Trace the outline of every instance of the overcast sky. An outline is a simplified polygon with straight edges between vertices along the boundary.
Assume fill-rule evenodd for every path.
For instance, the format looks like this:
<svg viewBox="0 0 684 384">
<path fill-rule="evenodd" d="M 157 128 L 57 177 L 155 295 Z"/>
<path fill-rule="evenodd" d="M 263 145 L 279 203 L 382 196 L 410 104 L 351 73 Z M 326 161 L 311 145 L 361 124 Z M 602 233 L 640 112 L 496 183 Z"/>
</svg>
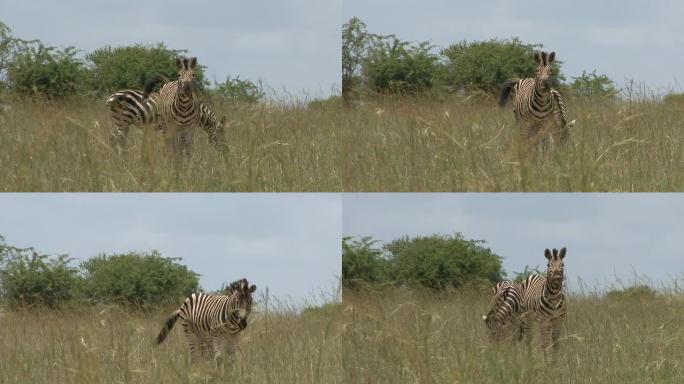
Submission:
<svg viewBox="0 0 684 384">
<path fill-rule="evenodd" d="M 66 253 L 77 259 L 84 259 L 103 253 L 159 250 L 165 257 L 183 257 L 182 263 L 201 275 L 200 282 L 205 290 L 218 290 L 222 283 L 245 277 L 258 286 L 260 293 L 268 286 L 271 294 L 281 299 L 297 303 L 317 299 L 321 292 L 333 293 L 341 273 L 341 198 L 335 194 L 151 194 L 0 194 L 0 233 L 8 244 L 21 247 L 35 247 L 40 253 L 55 254 Z"/>
<path fill-rule="evenodd" d="M 313 97 L 329 95 L 333 86 L 340 86 L 340 33 L 342 0 L 273 0 L 243 1 L 239 0 L 211 1 L 204 0 L 194 1 L 162 0 L 134 1 L 69 0 L 57 2 L 42 0 L 21 1 L 11 0 L 0 0 L 0 20 L 11 28 L 15 37 L 26 39 L 39 39 L 49 46 L 74 46 L 85 51 L 90 51 L 107 45 L 154 44 L 161 42 L 174 49 L 188 49 L 190 54 L 197 56 L 200 64 L 207 66 L 208 79 L 222 82 L 229 75 L 252 80 L 261 79 L 278 93 L 283 95 L 283 87 L 290 94 L 300 97 L 306 95 Z"/>
<path fill-rule="evenodd" d="M 670 86 L 681 92 L 684 79 L 684 51 L 682 47 L 684 2 L 680 0 L 647 1 L 639 0 L 612 0 L 600 1 L 590 0 L 560 1 L 526 0 L 518 1 L 496 0 L 492 1 L 434 0 L 415 1 L 409 0 L 343 0 L 343 11 L 346 21 L 354 15 L 366 22 L 369 32 L 380 34 L 394 34 L 405 41 L 428 41 L 442 48 L 465 39 L 469 41 L 517 37 L 528 43 L 542 43 L 546 49 L 556 51 L 558 60 L 564 61 L 563 71 L 569 79 L 585 70 L 596 69 L 599 74 L 606 74 L 620 84 L 627 78 L 647 83 L 649 87 L 661 89 Z"/>
<path fill-rule="evenodd" d="M 627 283 L 633 282 L 634 271 L 647 277 L 656 288 L 663 284 L 670 286 L 675 278 L 684 283 L 684 256 L 682 219 L 684 215 L 684 194 L 485 194 L 417 194 L 345 194 L 343 198 L 343 231 L 346 235 L 369 236 L 386 242 L 405 235 L 409 236 L 462 233 L 468 239 L 486 240 L 488 248 L 504 258 L 503 265 L 507 272 L 522 271 L 526 265 L 547 268 L 543 249 L 567 247 L 566 264 L 566 275 L 571 288 L 576 287 L 577 277 L 581 278 L 591 287 L 598 286 L 603 288 L 616 281 L 616 277 Z"/>
</svg>

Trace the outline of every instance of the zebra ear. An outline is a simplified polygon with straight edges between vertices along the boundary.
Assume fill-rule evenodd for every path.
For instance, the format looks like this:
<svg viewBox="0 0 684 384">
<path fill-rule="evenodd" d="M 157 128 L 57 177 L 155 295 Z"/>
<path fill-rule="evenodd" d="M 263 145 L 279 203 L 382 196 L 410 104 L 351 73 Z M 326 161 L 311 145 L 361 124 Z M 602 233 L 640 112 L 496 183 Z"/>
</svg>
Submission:
<svg viewBox="0 0 684 384">
<path fill-rule="evenodd" d="M 539 52 L 535 52 L 534 55 L 535 62 L 538 64 L 541 62 L 541 54 Z"/>
<path fill-rule="evenodd" d="M 544 254 L 547 259 L 550 260 L 551 260 L 552 256 L 551 251 L 549 249 L 545 249 L 545 250 Z"/>
<path fill-rule="evenodd" d="M 189 59 L 189 67 L 190 69 L 194 69 L 194 66 L 195 68 L 197 62 L 197 58 L 195 57 L 193 57 Z"/>
<path fill-rule="evenodd" d="M 176 64 L 178 69 L 181 69 L 183 65 L 183 61 L 179 58 L 176 58 Z"/>
<path fill-rule="evenodd" d="M 256 288 L 257 288 L 256 285 L 252 285 L 250 288 L 250 292 L 252 293 L 255 292 Z"/>
<path fill-rule="evenodd" d="M 560 251 L 559 258 L 562 259 L 565 257 L 566 252 L 566 248 L 564 246 Z"/>
<path fill-rule="evenodd" d="M 555 52 L 551 52 L 550 54 L 549 52 L 548 60 L 548 64 L 550 64 L 554 62 L 555 58 Z"/>
</svg>

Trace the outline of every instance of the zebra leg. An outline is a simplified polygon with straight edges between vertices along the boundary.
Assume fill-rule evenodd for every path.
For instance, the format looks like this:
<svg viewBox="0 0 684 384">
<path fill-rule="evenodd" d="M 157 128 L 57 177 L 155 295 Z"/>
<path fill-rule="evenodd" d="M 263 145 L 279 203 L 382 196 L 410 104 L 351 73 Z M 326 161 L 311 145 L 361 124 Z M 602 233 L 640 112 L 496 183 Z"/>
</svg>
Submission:
<svg viewBox="0 0 684 384">
<path fill-rule="evenodd" d="M 195 345 L 195 336 L 194 332 L 190 329 L 188 324 L 183 324 L 184 334 L 189 345 L 190 352 L 191 356 L 191 361 L 194 361 L 193 362 L 198 360 L 200 356 Z"/>
<path fill-rule="evenodd" d="M 214 360 L 215 360 L 217 364 L 221 364 L 223 360 L 223 347 L 224 349 L 222 338 L 219 336 L 212 336 L 212 341 L 214 356 Z"/>
<path fill-rule="evenodd" d="M 191 157 L 193 140 L 193 127 L 185 127 L 179 134 L 179 142 L 181 150 L 186 159 L 188 159 Z"/>
<path fill-rule="evenodd" d="M 554 359 L 556 358 L 559 350 L 559 340 L 561 332 L 562 321 L 557 319 L 552 322 L 551 341 L 552 342 Z"/>
<path fill-rule="evenodd" d="M 546 360 L 547 352 L 549 347 L 551 335 L 551 331 L 552 325 L 550 320 L 547 320 L 540 323 L 540 344 L 544 354 Z"/>
</svg>

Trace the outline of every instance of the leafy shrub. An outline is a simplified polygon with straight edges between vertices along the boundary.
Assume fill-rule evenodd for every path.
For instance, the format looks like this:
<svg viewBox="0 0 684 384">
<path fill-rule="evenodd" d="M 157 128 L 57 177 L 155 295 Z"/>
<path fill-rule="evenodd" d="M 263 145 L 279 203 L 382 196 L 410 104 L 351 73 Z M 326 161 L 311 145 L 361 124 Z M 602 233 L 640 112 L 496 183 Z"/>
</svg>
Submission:
<svg viewBox="0 0 684 384">
<path fill-rule="evenodd" d="M 645 301 L 654 299 L 656 296 L 656 291 L 650 287 L 645 285 L 637 285 L 631 287 L 620 290 L 612 290 L 607 293 L 606 296 L 607 299 L 616 301 L 625 300 L 630 300 Z"/>
<path fill-rule="evenodd" d="M 547 270 L 543 270 L 539 269 L 539 266 L 532 268 L 526 265 L 523 271 L 519 272 L 514 272 L 512 281 L 517 282 L 521 282 L 531 275 L 539 274 L 540 275 L 545 275 Z"/>
<path fill-rule="evenodd" d="M 440 52 L 443 59 L 443 66 L 440 75 L 441 82 L 447 87 L 453 90 L 471 90 L 478 89 L 490 92 L 496 92 L 504 81 L 509 79 L 534 77 L 537 64 L 534 60 L 534 51 L 540 49 L 542 45 L 532 44 L 523 44 L 517 37 L 510 40 L 497 40 L 468 42 L 464 41 L 451 45 Z M 556 61 L 553 65 L 556 81 L 561 81 L 565 79 L 560 70 L 561 62 Z"/>
<path fill-rule="evenodd" d="M 9 65 L 8 72 L 9 86 L 17 93 L 28 96 L 44 96 L 51 99 L 57 99 L 74 95 L 85 88 L 86 82 L 86 70 L 83 61 L 75 56 L 79 53 L 73 46 L 62 49 L 54 47 L 47 47 L 40 43 L 29 43 L 15 55 Z"/>
<path fill-rule="evenodd" d="M 96 50 L 88 54 L 85 58 L 89 61 L 90 75 L 90 89 L 99 94 L 106 94 L 123 89 L 142 89 L 147 81 L 156 74 L 161 74 L 172 80 L 177 78 L 178 69 L 176 63 L 176 58 L 187 55 L 187 50 L 176 50 L 168 49 L 162 42 L 154 46 L 139 45 L 114 47 L 108 46 Z M 204 79 L 204 67 L 198 64 L 195 68 L 195 80 L 197 88 L 203 91 L 207 85 Z M 201 62 L 201 58 L 197 60 Z"/>
<path fill-rule="evenodd" d="M 67 255 L 52 256 L 39 254 L 32 248 L 18 248 L 4 244 L 4 238 L 0 235 L 0 295 L 5 302 L 12 306 L 45 306 L 49 308 L 55 308 L 67 301 L 73 299 L 80 282 L 77 269 L 69 266 L 70 260 Z"/>
<path fill-rule="evenodd" d="M 219 97 L 223 101 L 229 102 L 234 104 L 247 103 L 251 104 L 256 103 L 262 99 L 265 95 L 261 81 L 253 82 L 249 80 L 241 80 L 238 76 L 233 79 L 229 75 L 223 83 L 217 83 L 213 94 Z"/>
<path fill-rule="evenodd" d="M 431 47 L 428 42 L 422 42 L 416 45 L 400 40 L 392 35 L 379 40 L 369 50 L 363 64 L 364 75 L 367 86 L 374 91 L 397 93 L 412 93 L 431 89 L 438 69 L 438 57 L 430 52 Z"/>
<path fill-rule="evenodd" d="M 89 259 L 81 263 L 85 280 L 85 297 L 96 302 L 112 303 L 135 308 L 147 309 L 154 305 L 177 302 L 181 297 L 185 296 L 198 289 L 198 274 L 191 271 L 185 266 L 178 263 L 179 258 L 164 258 L 157 250 L 150 253 L 142 253 L 132 252 L 124 254 L 102 255 Z"/>
<path fill-rule="evenodd" d="M 354 287 L 357 281 L 361 280 L 372 283 L 385 282 L 389 281 L 387 260 L 383 257 L 382 250 L 374 247 L 377 241 L 369 237 L 363 237 L 357 241 L 349 237 L 344 237 L 342 241 L 342 277 L 344 285 L 348 287 Z"/>
<path fill-rule="evenodd" d="M 484 247 L 485 242 L 480 240 L 466 240 L 459 232 L 452 236 L 438 235 L 411 238 L 405 237 L 393 241 L 382 247 L 389 254 L 388 260 L 392 265 L 393 276 L 395 280 L 409 283 L 417 283 L 427 287 L 439 289 L 449 287 L 459 288 L 467 284 L 474 284 L 486 281 L 493 282 L 501 280 L 503 273 L 501 257 L 495 254 L 489 249 Z"/>
<path fill-rule="evenodd" d="M 613 81 L 605 75 L 597 75 L 595 70 L 590 73 L 583 71 L 581 75 L 577 77 L 573 77 L 571 88 L 576 96 L 586 98 L 592 101 L 613 99 L 617 96 L 618 92 L 614 85 Z"/>
</svg>

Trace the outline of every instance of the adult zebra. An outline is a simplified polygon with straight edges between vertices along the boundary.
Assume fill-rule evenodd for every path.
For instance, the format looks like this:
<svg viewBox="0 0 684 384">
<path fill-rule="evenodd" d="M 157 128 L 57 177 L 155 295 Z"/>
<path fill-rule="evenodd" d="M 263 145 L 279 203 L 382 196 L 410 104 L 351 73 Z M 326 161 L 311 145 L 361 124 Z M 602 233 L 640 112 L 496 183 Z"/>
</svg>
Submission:
<svg viewBox="0 0 684 384">
<path fill-rule="evenodd" d="M 159 92 L 158 100 L 159 114 L 171 132 L 172 136 L 169 141 L 173 150 L 177 152 L 179 147 L 188 158 L 191 154 L 193 125 L 197 123 L 200 116 L 199 105 L 194 95 L 194 69 L 197 63 L 196 57 L 188 58 L 176 58 L 178 70 L 178 79 L 170 82 L 164 76 L 158 75 L 152 78 L 145 86 L 143 92 L 143 99 L 146 100 L 151 94 L 152 90 L 157 83 L 165 82 Z"/>
<path fill-rule="evenodd" d="M 166 338 L 176 321 L 180 319 L 190 349 L 192 361 L 196 360 L 199 356 L 209 352 L 209 345 L 213 345 L 214 359 L 218 360 L 222 357 L 224 337 L 228 336 L 228 354 L 232 357 L 239 342 L 240 333 L 247 328 L 247 320 L 252 308 L 252 294 L 256 289 L 255 285 L 250 286 L 248 280 L 243 278 L 230 284 L 230 295 L 218 295 L 203 293 L 193 293 L 184 301 L 180 308 L 172 313 L 165 322 L 156 339 L 156 344 L 161 344 Z M 195 338 L 199 341 L 200 350 L 198 351 L 195 344 Z"/>
<path fill-rule="evenodd" d="M 143 91 L 137 90 L 120 90 L 109 96 L 106 101 L 114 127 L 114 131 L 111 136 L 114 143 L 120 151 L 125 149 L 130 125 L 135 125 L 142 129 L 146 126 L 157 124 L 156 129 L 166 136 L 167 126 L 159 116 L 157 105 L 159 93 L 150 93 L 147 98 L 143 98 Z M 199 124 L 207 133 L 210 144 L 219 149 L 225 145 L 225 128 L 226 120 L 225 116 L 219 120 L 214 112 L 206 104 L 200 103 L 199 107 L 200 113 Z"/>
<path fill-rule="evenodd" d="M 513 327 L 519 325 L 519 319 L 521 308 L 521 292 L 519 284 L 508 281 L 503 281 L 496 284 L 493 290 L 494 296 L 491 301 L 489 310 L 487 314 L 482 316 L 489 332 L 490 338 L 494 341 L 499 341 L 503 339 L 505 333 Z"/>
<path fill-rule="evenodd" d="M 501 89 L 499 104 L 502 108 L 506 105 L 512 91 L 514 92 L 513 109 L 516 120 L 526 134 L 529 145 L 536 145 L 541 143 L 544 148 L 548 147 L 550 121 L 553 120 L 554 124 L 560 129 L 560 143 L 565 144 L 569 139 L 569 126 L 573 125 L 574 121 L 569 124 L 566 117 L 566 108 L 561 94 L 552 87 L 553 81 L 552 65 L 555 59 L 555 52 L 535 52 L 534 57 L 537 64 L 534 78 L 506 80 Z"/>
<path fill-rule="evenodd" d="M 556 248 L 552 252 L 547 248 L 544 253 L 548 261 L 546 276 L 536 274 L 528 276 L 520 285 L 521 299 L 521 310 L 525 313 L 522 317 L 520 326 L 521 338 L 526 335 L 528 342 L 532 341 L 529 331 L 529 323 L 531 317 L 539 323 L 540 331 L 540 343 L 545 352 L 551 342 L 553 344 L 554 354 L 558 352 L 558 342 L 562 323 L 566 317 L 566 302 L 563 292 L 564 270 L 564 259 L 566 252 L 566 248 L 562 247 L 559 252 Z"/>
</svg>

